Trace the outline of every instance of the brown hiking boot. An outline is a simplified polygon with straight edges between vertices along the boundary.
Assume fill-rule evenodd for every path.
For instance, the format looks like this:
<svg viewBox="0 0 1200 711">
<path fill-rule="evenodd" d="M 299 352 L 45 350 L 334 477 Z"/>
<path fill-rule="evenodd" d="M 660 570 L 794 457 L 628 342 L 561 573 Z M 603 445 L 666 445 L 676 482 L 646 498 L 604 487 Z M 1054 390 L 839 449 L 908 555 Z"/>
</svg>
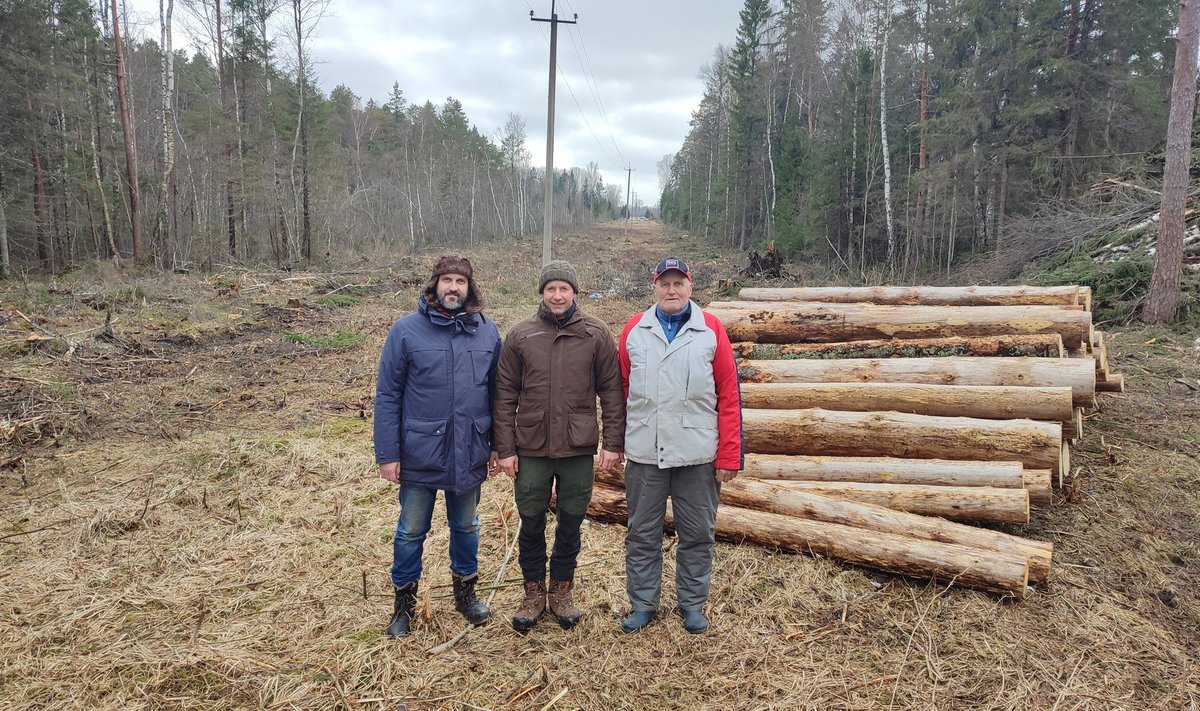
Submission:
<svg viewBox="0 0 1200 711">
<path fill-rule="evenodd" d="M 581 617 L 581 611 L 573 604 L 572 595 L 573 582 L 568 580 L 552 582 L 549 592 L 549 605 L 552 612 L 563 629 L 571 629 L 578 623 Z"/>
<path fill-rule="evenodd" d="M 526 580 L 524 583 L 525 597 L 512 620 L 512 627 L 519 632 L 527 632 L 536 625 L 546 606 L 546 591 L 545 582 L 541 580 Z"/>
</svg>

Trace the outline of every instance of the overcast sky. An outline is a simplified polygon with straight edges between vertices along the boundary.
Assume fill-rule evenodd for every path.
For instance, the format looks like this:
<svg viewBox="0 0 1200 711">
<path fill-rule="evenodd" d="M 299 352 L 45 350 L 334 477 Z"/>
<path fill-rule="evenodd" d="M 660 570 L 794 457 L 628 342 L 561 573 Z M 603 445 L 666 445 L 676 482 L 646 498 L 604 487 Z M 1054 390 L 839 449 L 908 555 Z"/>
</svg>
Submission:
<svg viewBox="0 0 1200 711">
<path fill-rule="evenodd" d="M 742 1 L 735 0 L 558 0 L 555 10 L 561 20 L 579 14 L 577 25 L 559 24 L 554 164 L 558 169 L 596 162 L 608 184 L 626 185 L 625 166 L 632 165 L 632 188 L 641 204 L 657 204 L 659 193 L 656 164 L 664 154 L 678 152 L 703 91 L 698 72 L 709 63 L 718 44 L 732 45 Z M 462 102 L 469 121 L 494 140 L 510 112 L 525 118 L 532 164 L 544 168 L 550 23 L 530 21 L 530 10 L 542 19 L 550 16 L 550 0 L 459 0 L 453 3 L 424 0 L 332 0 L 310 49 L 324 91 L 343 83 L 361 97 L 385 102 L 395 81 L 412 104 L 429 100 L 440 106 L 450 96 Z M 156 38 L 157 0 L 127 0 L 142 31 Z M 188 44 L 185 36 L 177 36 L 176 46 Z"/>
</svg>

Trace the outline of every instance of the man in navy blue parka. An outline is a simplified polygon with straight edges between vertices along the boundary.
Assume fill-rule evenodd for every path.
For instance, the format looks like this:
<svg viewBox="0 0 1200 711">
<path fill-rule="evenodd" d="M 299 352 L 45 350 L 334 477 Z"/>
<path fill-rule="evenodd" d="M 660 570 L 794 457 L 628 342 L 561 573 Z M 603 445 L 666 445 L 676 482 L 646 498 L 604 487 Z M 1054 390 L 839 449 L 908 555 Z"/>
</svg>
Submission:
<svg viewBox="0 0 1200 711">
<path fill-rule="evenodd" d="M 436 491 L 444 491 L 450 535 L 449 552 L 456 609 L 472 624 L 484 624 L 491 612 L 476 596 L 478 536 L 477 508 L 483 479 L 496 473 L 496 454 L 492 449 L 492 391 L 501 342 L 496 324 L 481 313 L 482 299 L 469 259 L 455 254 L 440 257 L 414 312 L 399 319 L 391 328 L 381 353 L 375 398 L 374 445 L 380 477 L 399 485 L 400 512 L 394 541 L 391 577 L 395 589 L 394 610 L 386 633 L 392 637 L 407 635 L 410 629 L 422 565 L 423 545 L 431 524 Z"/>
</svg>

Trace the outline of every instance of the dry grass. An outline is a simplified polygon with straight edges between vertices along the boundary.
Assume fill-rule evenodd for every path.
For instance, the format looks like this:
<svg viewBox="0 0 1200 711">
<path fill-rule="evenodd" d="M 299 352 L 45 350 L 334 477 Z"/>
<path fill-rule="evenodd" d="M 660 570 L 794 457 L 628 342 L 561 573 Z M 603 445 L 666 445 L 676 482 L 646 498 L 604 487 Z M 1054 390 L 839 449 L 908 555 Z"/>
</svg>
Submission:
<svg viewBox="0 0 1200 711">
<path fill-rule="evenodd" d="M 0 368 L 0 417 L 11 424 L 44 418 L 17 437 L 0 427 L 0 705 L 12 708 L 584 708 L 588 709 L 747 708 L 1187 709 L 1200 700 L 1200 547 L 1200 402 L 1194 389 L 1200 369 L 1182 349 L 1192 339 L 1158 330 L 1110 334 L 1110 357 L 1128 377 L 1129 393 L 1111 398 L 1088 422 L 1072 496 L 1022 530 L 1058 546 L 1051 584 L 1021 603 L 747 546 L 718 544 L 709 635 L 693 637 L 669 614 L 636 636 L 619 633 L 618 621 L 625 610 L 622 527 L 587 524 L 576 597 L 587 613 L 578 628 L 565 632 L 548 620 L 523 637 L 506 625 L 520 598 L 511 485 L 501 478 L 484 484 L 481 569 L 497 620 L 433 654 L 465 629 L 450 600 L 446 530 L 436 525 L 427 545 L 418 624 L 411 638 L 390 642 L 380 635 L 391 608 L 387 570 L 396 511 L 394 489 L 374 476 L 368 416 L 378 349 L 390 320 L 410 308 L 429 255 L 373 272 L 337 275 L 237 275 L 241 288 L 224 294 L 200 276 L 79 275 L 56 284 L 71 293 L 48 294 L 46 282 L 5 286 L 0 313 L 19 309 L 52 333 L 68 334 L 103 325 L 104 314 L 78 296 L 135 285 L 141 296 L 113 303 L 114 339 L 84 333 L 70 358 L 49 344 L 4 355 Z M 740 267 L 736 257 L 678 238 L 668 243 L 647 223 L 565 237 L 555 250 L 581 267 L 585 308 L 617 327 L 649 301 L 643 277 L 666 250 L 681 252 L 700 273 L 701 298 Z M 540 241 L 471 250 L 501 329 L 532 311 Z M 283 339 L 284 329 L 322 336 L 350 330 L 364 335 L 362 342 L 343 351 L 314 348 Z M 314 305 L 316 297 L 349 284 L 364 295 L 362 305 L 338 308 Z M 22 340 L 28 328 L 15 318 L 3 323 L 3 341 Z M 669 562 L 662 609 L 674 606 Z"/>
</svg>

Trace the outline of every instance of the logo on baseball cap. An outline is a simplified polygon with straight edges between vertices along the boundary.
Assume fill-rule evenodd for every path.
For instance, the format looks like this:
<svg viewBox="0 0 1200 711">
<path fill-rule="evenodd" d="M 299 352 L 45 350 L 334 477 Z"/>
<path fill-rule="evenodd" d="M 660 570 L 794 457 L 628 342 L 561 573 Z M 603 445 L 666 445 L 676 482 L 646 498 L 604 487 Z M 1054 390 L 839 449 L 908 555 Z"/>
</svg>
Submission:
<svg viewBox="0 0 1200 711">
<path fill-rule="evenodd" d="M 676 270 L 681 272 L 691 282 L 692 276 L 689 266 L 682 260 L 675 257 L 668 257 L 659 263 L 656 267 L 653 273 L 653 280 L 657 281 L 664 272 L 671 270 Z"/>
</svg>

